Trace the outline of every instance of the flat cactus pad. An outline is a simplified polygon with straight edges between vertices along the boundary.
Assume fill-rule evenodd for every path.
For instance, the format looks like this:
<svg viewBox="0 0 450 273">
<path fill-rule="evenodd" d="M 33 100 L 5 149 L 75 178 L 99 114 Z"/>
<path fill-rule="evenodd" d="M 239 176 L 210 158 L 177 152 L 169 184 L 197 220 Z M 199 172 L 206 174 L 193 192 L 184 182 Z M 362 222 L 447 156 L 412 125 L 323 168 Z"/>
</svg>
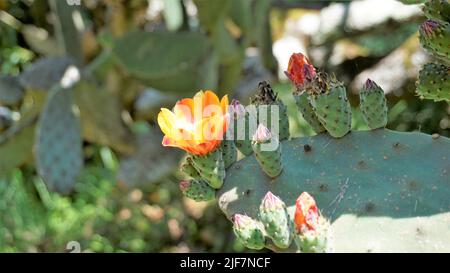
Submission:
<svg viewBox="0 0 450 273">
<path fill-rule="evenodd" d="M 334 240 L 334 252 L 412 252 L 420 251 L 431 252 L 450 251 L 450 139 L 418 133 L 410 133 L 396 132 L 385 129 L 352 132 L 339 140 L 324 134 L 282 142 L 282 154 L 283 172 L 274 180 L 265 175 L 253 155 L 249 156 L 234 164 L 228 169 L 224 185 L 218 192 L 217 199 L 221 208 L 229 219 L 236 213 L 246 214 L 257 219 L 259 205 L 265 194 L 269 191 L 282 198 L 292 216 L 296 198 L 305 190 L 314 196 L 323 214 L 331 220 Z"/>
</svg>

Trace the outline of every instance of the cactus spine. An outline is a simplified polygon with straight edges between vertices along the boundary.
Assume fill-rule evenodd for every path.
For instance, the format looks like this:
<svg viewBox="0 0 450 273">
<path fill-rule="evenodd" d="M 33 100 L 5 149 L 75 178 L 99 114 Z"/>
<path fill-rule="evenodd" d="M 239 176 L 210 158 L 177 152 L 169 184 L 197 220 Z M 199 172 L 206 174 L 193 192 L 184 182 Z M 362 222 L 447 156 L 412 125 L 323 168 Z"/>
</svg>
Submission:
<svg viewBox="0 0 450 273">
<path fill-rule="evenodd" d="M 386 126 L 387 122 L 387 107 L 384 92 L 373 80 L 367 79 L 367 80 L 359 94 L 360 98 L 360 108 L 364 119 L 370 128 L 373 129 L 382 128 Z"/>
</svg>

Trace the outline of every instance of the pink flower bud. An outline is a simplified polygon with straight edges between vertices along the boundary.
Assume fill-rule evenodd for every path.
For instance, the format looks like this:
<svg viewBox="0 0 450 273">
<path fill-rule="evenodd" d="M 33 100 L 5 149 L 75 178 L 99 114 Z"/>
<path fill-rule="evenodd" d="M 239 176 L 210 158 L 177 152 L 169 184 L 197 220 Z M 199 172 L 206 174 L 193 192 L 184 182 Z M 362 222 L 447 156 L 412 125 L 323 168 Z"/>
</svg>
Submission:
<svg viewBox="0 0 450 273">
<path fill-rule="evenodd" d="M 269 141 L 272 137 L 272 135 L 269 129 L 262 124 L 260 123 L 257 128 L 256 132 L 253 136 L 253 141 L 261 143 L 264 142 Z"/>
<path fill-rule="evenodd" d="M 262 201 L 261 206 L 262 209 L 267 210 L 272 210 L 276 209 L 281 208 L 283 207 L 284 203 L 280 198 L 273 194 L 269 191 L 265 196 Z"/>
<path fill-rule="evenodd" d="M 237 118 L 245 116 L 246 111 L 244 106 L 238 101 L 240 100 L 233 99 L 230 105 L 230 114 L 231 112 L 234 116 L 234 118 Z"/>
</svg>

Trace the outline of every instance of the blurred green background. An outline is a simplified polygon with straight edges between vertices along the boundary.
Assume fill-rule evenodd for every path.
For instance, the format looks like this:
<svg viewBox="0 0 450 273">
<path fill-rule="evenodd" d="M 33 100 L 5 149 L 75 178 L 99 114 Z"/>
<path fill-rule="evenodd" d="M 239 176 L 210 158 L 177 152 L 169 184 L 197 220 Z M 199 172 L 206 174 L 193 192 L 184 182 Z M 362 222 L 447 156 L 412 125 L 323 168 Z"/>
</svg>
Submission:
<svg viewBox="0 0 450 273">
<path fill-rule="evenodd" d="M 270 0 L 97 0 L 67 1 L 45 0 L 0 0 L 0 252 L 65 252 L 68 242 L 77 241 L 83 252 L 248 252 L 235 238 L 229 221 L 223 216 L 215 202 L 195 202 L 183 197 L 178 188 L 179 175 L 176 169 L 182 154 L 160 145 L 162 137 L 154 119 L 161 107 L 171 107 L 178 99 L 191 96 L 200 89 L 211 89 L 247 104 L 259 81 L 268 80 L 288 106 L 291 136 L 298 137 L 314 134 L 298 112 L 291 94 L 292 87 L 283 74 L 292 52 L 304 52 L 319 69 L 333 73 L 346 84 L 352 106 L 358 107 L 358 89 L 369 76 L 385 89 L 390 110 L 388 128 L 400 131 L 419 131 L 450 136 L 450 108 L 447 102 L 438 103 L 419 99 L 415 94 L 415 83 L 420 66 L 433 59 L 419 45 L 417 27 L 424 19 L 419 5 L 408 5 L 392 0 L 334 1 Z M 50 109 L 49 104 L 70 66 L 76 67 L 82 79 L 69 89 L 72 93 L 68 99 L 78 125 L 59 120 L 55 114 L 68 109 Z M 353 130 L 367 129 L 356 107 L 353 111 Z M 56 151 L 59 144 L 79 145 L 79 155 L 66 147 Z M 44 116 L 52 117 L 50 126 L 45 124 Z M 82 164 L 78 171 L 73 162 Z M 65 162 L 67 158 L 74 158 L 72 163 Z"/>
</svg>

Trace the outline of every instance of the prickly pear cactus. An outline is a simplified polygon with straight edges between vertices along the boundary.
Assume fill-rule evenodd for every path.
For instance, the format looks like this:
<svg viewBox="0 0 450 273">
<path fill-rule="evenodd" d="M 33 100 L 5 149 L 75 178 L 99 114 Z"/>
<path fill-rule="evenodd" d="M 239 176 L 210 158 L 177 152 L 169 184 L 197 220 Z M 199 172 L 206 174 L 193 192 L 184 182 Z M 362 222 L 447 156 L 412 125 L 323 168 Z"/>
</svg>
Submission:
<svg viewBox="0 0 450 273">
<path fill-rule="evenodd" d="M 431 99 L 437 101 L 450 101 L 450 40 L 450 2 L 447 0 L 430 0 L 423 5 L 423 10 L 428 19 L 421 25 L 419 30 L 420 34 L 420 41 L 422 45 L 428 52 L 436 57 L 443 64 L 430 63 L 425 65 L 420 72 L 419 78 L 416 84 L 416 91 L 420 98 Z"/>
<path fill-rule="evenodd" d="M 287 74 L 296 87 L 294 95 L 305 94 L 314 115 L 327 131 L 314 136 L 280 141 L 282 130 L 278 133 L 268 130 L 268 123 L 255 115 L 247 115 L 238 102 L 233 101 L 230 107 L 235 121 L 241 118 L 250 124 L 256 120 L 259 124 L 257 129 L 250 130 L 252 153 L 225 169 L 223 148 L 211 149 L 204 155 L 194 155 L 182 162 L 181 169 L 190 182 L 183 181 L 180 187 L 186 196 L 195 200 L 203 200 L 215 191 L 219 206 L 227 217 L 233 222 L 236 236 L 244 246 L 253 249 L 267 248 L 281 252 L 450 252 L 450 139 L 436 135 L 432 136 L 417 132 L 397 132 L 382 128 L 387 124 L 387 107 L 383 90 L 371 80 L 367 80 L 360 95 L 363 115 L 371 131 L 351 131 L 351 108 L 346 96 L 346 88 L 335 77 L 317 71 L 302 54 L 293 54 Z M 188 122 L 183 118 L 161 111 L 160 115 L 167 117 L 158 121 L 165 134 L 164 142 L 188 151 L 212 146 L 217 139 L 209 140 L 199 144 L 176 139 L 172 141 L 169 128 L 178 122 Z M 258 112 L 266 105 L 283 107 L 268 83 L 262 81 L 252 101 Z M 281 115 L 274 119 L 281 124 L 286 123 L 287 116 Z M 218 98 L 213 98 L 211 102 L 218 102 Z M 252 128 L 244 125 L 240 129 Z"/>
<path fill-rule="evenodd" d="M 38 125 L 35 143 L 37 166 L 38 172 L 50 189 L 66 194 L 71 191 L 76 181 L 77 177 L 83 166 L 83 157 L 81 133 L 79 119 L 75 114 L 73 108 L 74 106 L 72 98 L 73 94 L 73 89 L 67 89 L 56 86 L 49 95 L 47 103 L 41 116 Z"/>
<path fill-rule="evenodd" d="M 385 129 L 352 132 L 344 137 L 337 139 L 325 134 L 282 142 L 283 150 L 282 156 L 283 172 L 276 178 L 270 178 L 265 174 L 254 156 L 249 156 L 236 163 L 227 170 L 227 174 L 223 187 L 218 191 L 217 198 L 220 207 L 229 219 L 236 213 L 245 214 L 256 219 L 259 212 L 259 205 L 265 194 L 270 191 L 281 198 L 286 204 L 292 216 L 296 197 L 305 190 L 314 196 L 325 217 L 331 220 L 334 240 L 334 251 L 339 252 L 394 252 L 421 251 L 430 252 L 450 250 L 450 198 L 450 139 L 443 137 L 433 137 L 420 133 L 408 133 L 396 132 Z M 269 248 L 280 251 L 271 244 Z"/>
</svg>

